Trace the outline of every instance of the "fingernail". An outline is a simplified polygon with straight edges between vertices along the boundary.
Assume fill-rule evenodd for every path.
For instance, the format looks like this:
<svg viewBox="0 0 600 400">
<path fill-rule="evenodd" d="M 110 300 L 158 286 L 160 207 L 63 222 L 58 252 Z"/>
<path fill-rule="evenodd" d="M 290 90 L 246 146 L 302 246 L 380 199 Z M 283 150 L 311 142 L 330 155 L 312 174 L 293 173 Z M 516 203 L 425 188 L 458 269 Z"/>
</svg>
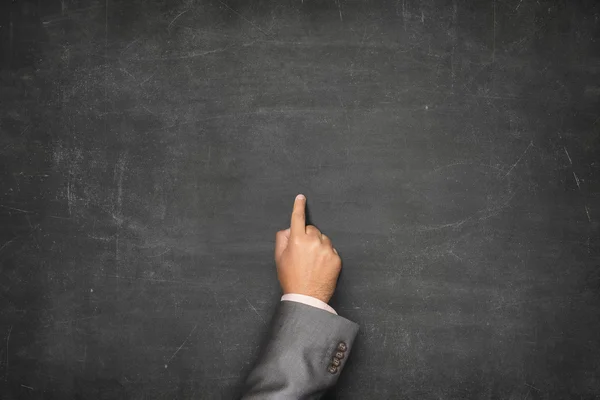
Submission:
<svg viewBox="0 0 600 400">
<path fill-rule="evenodd" d="M 305 196 L 302 194 L 298 194 L 296 197 L 297 200 L 301 200 L 305 199 Z"/>
</svg>

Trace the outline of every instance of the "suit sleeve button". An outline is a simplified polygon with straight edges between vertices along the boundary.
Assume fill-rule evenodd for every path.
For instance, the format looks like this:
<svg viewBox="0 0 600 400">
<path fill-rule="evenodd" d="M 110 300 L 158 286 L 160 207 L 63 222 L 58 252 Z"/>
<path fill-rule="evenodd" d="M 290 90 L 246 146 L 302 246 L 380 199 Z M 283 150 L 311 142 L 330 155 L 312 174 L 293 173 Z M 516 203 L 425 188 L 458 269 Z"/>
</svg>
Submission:
<svg viewBox="0 0 600 400">
<path fill-rule="evenodd" d="M 344 353 L 340 351 L 339 351 L 337 352 L 336 352 L 334 356 L 336 357 L 334 358 L 343 359 L 344 357 Z"/>
<path fill-rule="evenodd" d="M 335 357 L 333 357 L 332 360 L 332 365 L 338 367 L 341 363 L 340 359 Z"/>
<path fill-rule="evenodd" d="M 328 368 L 328 372 L 332 373 L 330 374 L 335 374 L 337 371 L 338 370 L 336 366 L 332 365 L 331 364 Z"/>
<path fill-rule="evenodd" d="M 347 350 L 347 346 L 344 342 L 340 342 L 338 345 L 337 349 L 340 351 L 345 352 Z"/>
</svg>

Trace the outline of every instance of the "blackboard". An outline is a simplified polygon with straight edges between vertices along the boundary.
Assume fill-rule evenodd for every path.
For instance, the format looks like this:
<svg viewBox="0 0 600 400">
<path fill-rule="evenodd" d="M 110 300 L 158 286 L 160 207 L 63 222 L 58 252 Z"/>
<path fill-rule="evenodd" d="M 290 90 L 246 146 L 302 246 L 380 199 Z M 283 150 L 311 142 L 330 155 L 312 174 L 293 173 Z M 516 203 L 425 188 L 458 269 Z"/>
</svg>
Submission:
<svg viewBox="0 0 600 400">
<path fill-rule="evenodd" d="M 331 238 L 343 259 L 343 270 L 332 304 L 339 314 L 361 324 L 358 339 L 338 384 L 328 399 L 591 398 L 600 392 L 600 279 L 598 222 L 600 218 L 600 5 L 594 1 L 308 1 L 114 1 L 14 1 L 1 4 L 0 162 L 1 267 L 0 384 L 3 399 L 234 399 L 257 354 L 280 296 L 273 258 L 275 231 L 287 228 L 295 194 L 307 195 L 311 221 Z"/>
</svg>

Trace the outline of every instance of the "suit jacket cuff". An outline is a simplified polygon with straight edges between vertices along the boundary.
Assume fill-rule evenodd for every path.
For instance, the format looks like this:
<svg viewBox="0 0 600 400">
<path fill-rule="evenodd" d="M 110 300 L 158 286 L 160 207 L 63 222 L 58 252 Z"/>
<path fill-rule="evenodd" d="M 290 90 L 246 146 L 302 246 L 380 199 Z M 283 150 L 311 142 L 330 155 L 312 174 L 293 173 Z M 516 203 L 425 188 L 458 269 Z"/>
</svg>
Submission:
<svg viewBox="0 0 600 400">
<path fill-rule="evenodd" d="M 267 344 L 246 381 L 246 389 L 242 400 L 301 399 L 317 399 L 329 388 L 335 384 L 350 355 L 359 326 L 350 320 L 318 308 L 294 301 L 280 301 L 272 321 Z"/>
<path fill-rule="evenodd" d="M 291 293 L 282 295 L 281 301 L 294 301 L 309 305 L 318 308 L 322 309 L 337 315 L 337 312 L 330 306 L 326 303 L 314 297 L 300 294 Z"/>
</svg>

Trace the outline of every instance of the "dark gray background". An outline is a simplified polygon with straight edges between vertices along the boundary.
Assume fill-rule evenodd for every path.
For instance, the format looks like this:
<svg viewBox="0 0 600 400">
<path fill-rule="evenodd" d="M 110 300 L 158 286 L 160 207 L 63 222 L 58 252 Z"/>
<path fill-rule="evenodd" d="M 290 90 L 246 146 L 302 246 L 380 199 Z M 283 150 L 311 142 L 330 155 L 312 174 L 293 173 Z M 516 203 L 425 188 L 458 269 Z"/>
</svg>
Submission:
<svg viewBox="0 0 600 400">
<path fill-rule="evenodd" d="M 295 194 L 306 193 L 312 222 L 331 237 L 343 260 L 343 272 L 332 304 L 341 315 L 361 324 L 356 344 L 331 399 L 422 398 L 426 399 L 491 398 L 513 399 L 594 398 L 600 393 L 600 236 L 600 7 L 597 1 L 326 1 L 37 1 L 16 1 L 1 5 L 0 157 L 1 275 L 0 387 L 3 399 L 214 399 L 235 397 L 256 356 L 280 294 L 273 259 L 274 232 L 287 227 Z"/>
</svg>

